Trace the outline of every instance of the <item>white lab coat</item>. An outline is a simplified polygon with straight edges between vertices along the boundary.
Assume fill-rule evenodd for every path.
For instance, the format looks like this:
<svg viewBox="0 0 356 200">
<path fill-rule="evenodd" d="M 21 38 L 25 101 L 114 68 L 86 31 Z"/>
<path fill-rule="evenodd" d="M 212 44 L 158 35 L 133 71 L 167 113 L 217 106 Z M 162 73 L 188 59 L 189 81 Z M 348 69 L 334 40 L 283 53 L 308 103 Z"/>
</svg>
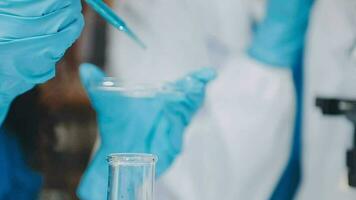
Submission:
<svg viewBox="0 0 356 200">
<path fill-rule="evenodd" d="M 319 200 L 356 200 L 356 189 L 350 188 L 347 184 L 347 173 L 345 152 L 351 147 L 353 127 L 350 122 L 341 116 L 323 116 L 320 110 L 315 105 L 315 99 L 317 96 L 333 98 L 347 98 L 356 99 L 356 22 L 356 1 L 352 0 L 318 0 L 315 5 L 311 18 L 307 42 L 307 48 L 305 60 L 305 92 L 303 130 L 304 137 L 303 148 L 303 181 L 297 200 Z"/>
<path fill-rule="evenodd" d="M 183 151 L 172 166 L 158 181 L 156 199 L 168 200 L 234 200 L 238 199 L 249 200 L 266 200 L 271 194 L 286 164 L 290 151 L 291 136 L 293 132 L 295 100 L 291 74 L 289 70 L 265 66 L 244 56 L 244 51 L 250 41 L 252 20 L 261 15 L 263 8 L 263 0 L 150 0 L 123 0 L 116 3 L 116 10 L 147 44 L 148 50 L 142 50 L 125 36 L 112 29 L 110 30 L 109 55 L 109 67 L 111 74 L 133 82 L 153 82 L 178 79 L 193 70 L 203 66 L 215 66 L 219 72 L 219 78 L 210 84 L 205 106 L 194 119 L 185 134 Z"/>
</svg>

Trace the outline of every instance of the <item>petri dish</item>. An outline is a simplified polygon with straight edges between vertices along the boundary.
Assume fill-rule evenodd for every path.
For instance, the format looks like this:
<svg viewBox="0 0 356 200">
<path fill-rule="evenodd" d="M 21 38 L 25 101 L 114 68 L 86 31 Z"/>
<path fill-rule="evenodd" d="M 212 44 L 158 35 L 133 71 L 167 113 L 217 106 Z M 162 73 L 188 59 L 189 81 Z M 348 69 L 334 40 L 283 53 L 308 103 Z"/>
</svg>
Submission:
<svg viewBox="0 0 356 200">
<path fill-rule="evenodd" d="M 156 84 L 148 83 L 150 84 L 144 83 L 133 83 L 121 81 L 116 78 L 112 77 L 105 77 L 105 78 L 99 81 L 94 81 L 91 86 L 93 90 L 94 89 L 105 91 L 119 92 L 122 95 L 130 97 L 142 98 L 149 97 L 154 97 L 159 94 L 170 94 L 180 96 L 184 94 L 172 85 L 174 84 L 167 82 Z"/>
</svg>

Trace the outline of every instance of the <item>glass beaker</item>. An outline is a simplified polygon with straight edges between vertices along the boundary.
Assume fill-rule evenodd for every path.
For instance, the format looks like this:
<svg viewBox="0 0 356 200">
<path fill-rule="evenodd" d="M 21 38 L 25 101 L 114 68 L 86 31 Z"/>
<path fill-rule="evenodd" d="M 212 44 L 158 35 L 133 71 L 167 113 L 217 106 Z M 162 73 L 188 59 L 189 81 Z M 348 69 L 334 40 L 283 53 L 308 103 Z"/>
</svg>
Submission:
<svg viewBox="0 0 356 200">
<path fill-rule="evenodd" d="M 156 156 L 151 154 L 131 153 L 118 153 L 109 155 L 107 159 L 109 166 L 109 174 L 108 191 L 107 200 L 154 200 L 155 171 L 155 164 L 157 160 Z"/>
</svg>

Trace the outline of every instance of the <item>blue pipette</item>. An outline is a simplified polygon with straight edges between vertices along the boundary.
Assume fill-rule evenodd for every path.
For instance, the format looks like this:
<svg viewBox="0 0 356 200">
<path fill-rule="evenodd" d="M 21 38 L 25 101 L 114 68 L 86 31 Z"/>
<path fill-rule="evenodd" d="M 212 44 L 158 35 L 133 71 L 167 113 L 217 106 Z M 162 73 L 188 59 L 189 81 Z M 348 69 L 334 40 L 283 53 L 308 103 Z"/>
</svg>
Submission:
<svg viewBox="0 0 356 200">
<path fill-rule="evenodd" d="M 125 23 L 121 18 L 112 11 L 112 9 L 101 0 L 86 0 L 87 3 L 100 15 L 109 23 L 119 30 L 126 33 L 127 35 L 139 45 L 143 48 L 146 48 L 145 44 L 139 38 Z"/>
</svg>

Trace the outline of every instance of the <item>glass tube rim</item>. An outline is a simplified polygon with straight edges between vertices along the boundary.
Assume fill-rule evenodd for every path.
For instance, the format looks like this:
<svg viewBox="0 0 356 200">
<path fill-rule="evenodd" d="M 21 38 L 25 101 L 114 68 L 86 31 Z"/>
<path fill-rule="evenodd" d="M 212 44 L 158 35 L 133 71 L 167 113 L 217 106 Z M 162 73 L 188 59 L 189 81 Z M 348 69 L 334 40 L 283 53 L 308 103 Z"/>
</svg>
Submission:
<svg viewBox="0 0 356 200">
<path fill-rule="evenodd" d="M 112 153 L 107 156 L 107 160 L 110 165 L 149 165 L 154 164 L 156 163 L 158 159 L 156 155 L 152 154 L 144 153 Z"/>
<path fill-rule="evenodd" d="M 106 91 L 115 91 L 127 96 L 134 97 L 153 97 L 157 95 L 158 94 L 167 94 L 182 95 L 182 92 L 180 91 L 176 88 L 173 86 L 175 85 L 170 82 L 156 83 L 133 83 L 125 81 L 123 81 L 117 78 L 113 77 L 104 77 L 103 79 L 99 80 L 92 81 L 89 86 L 93 89 L 101 90 Z"/>
</svg>

